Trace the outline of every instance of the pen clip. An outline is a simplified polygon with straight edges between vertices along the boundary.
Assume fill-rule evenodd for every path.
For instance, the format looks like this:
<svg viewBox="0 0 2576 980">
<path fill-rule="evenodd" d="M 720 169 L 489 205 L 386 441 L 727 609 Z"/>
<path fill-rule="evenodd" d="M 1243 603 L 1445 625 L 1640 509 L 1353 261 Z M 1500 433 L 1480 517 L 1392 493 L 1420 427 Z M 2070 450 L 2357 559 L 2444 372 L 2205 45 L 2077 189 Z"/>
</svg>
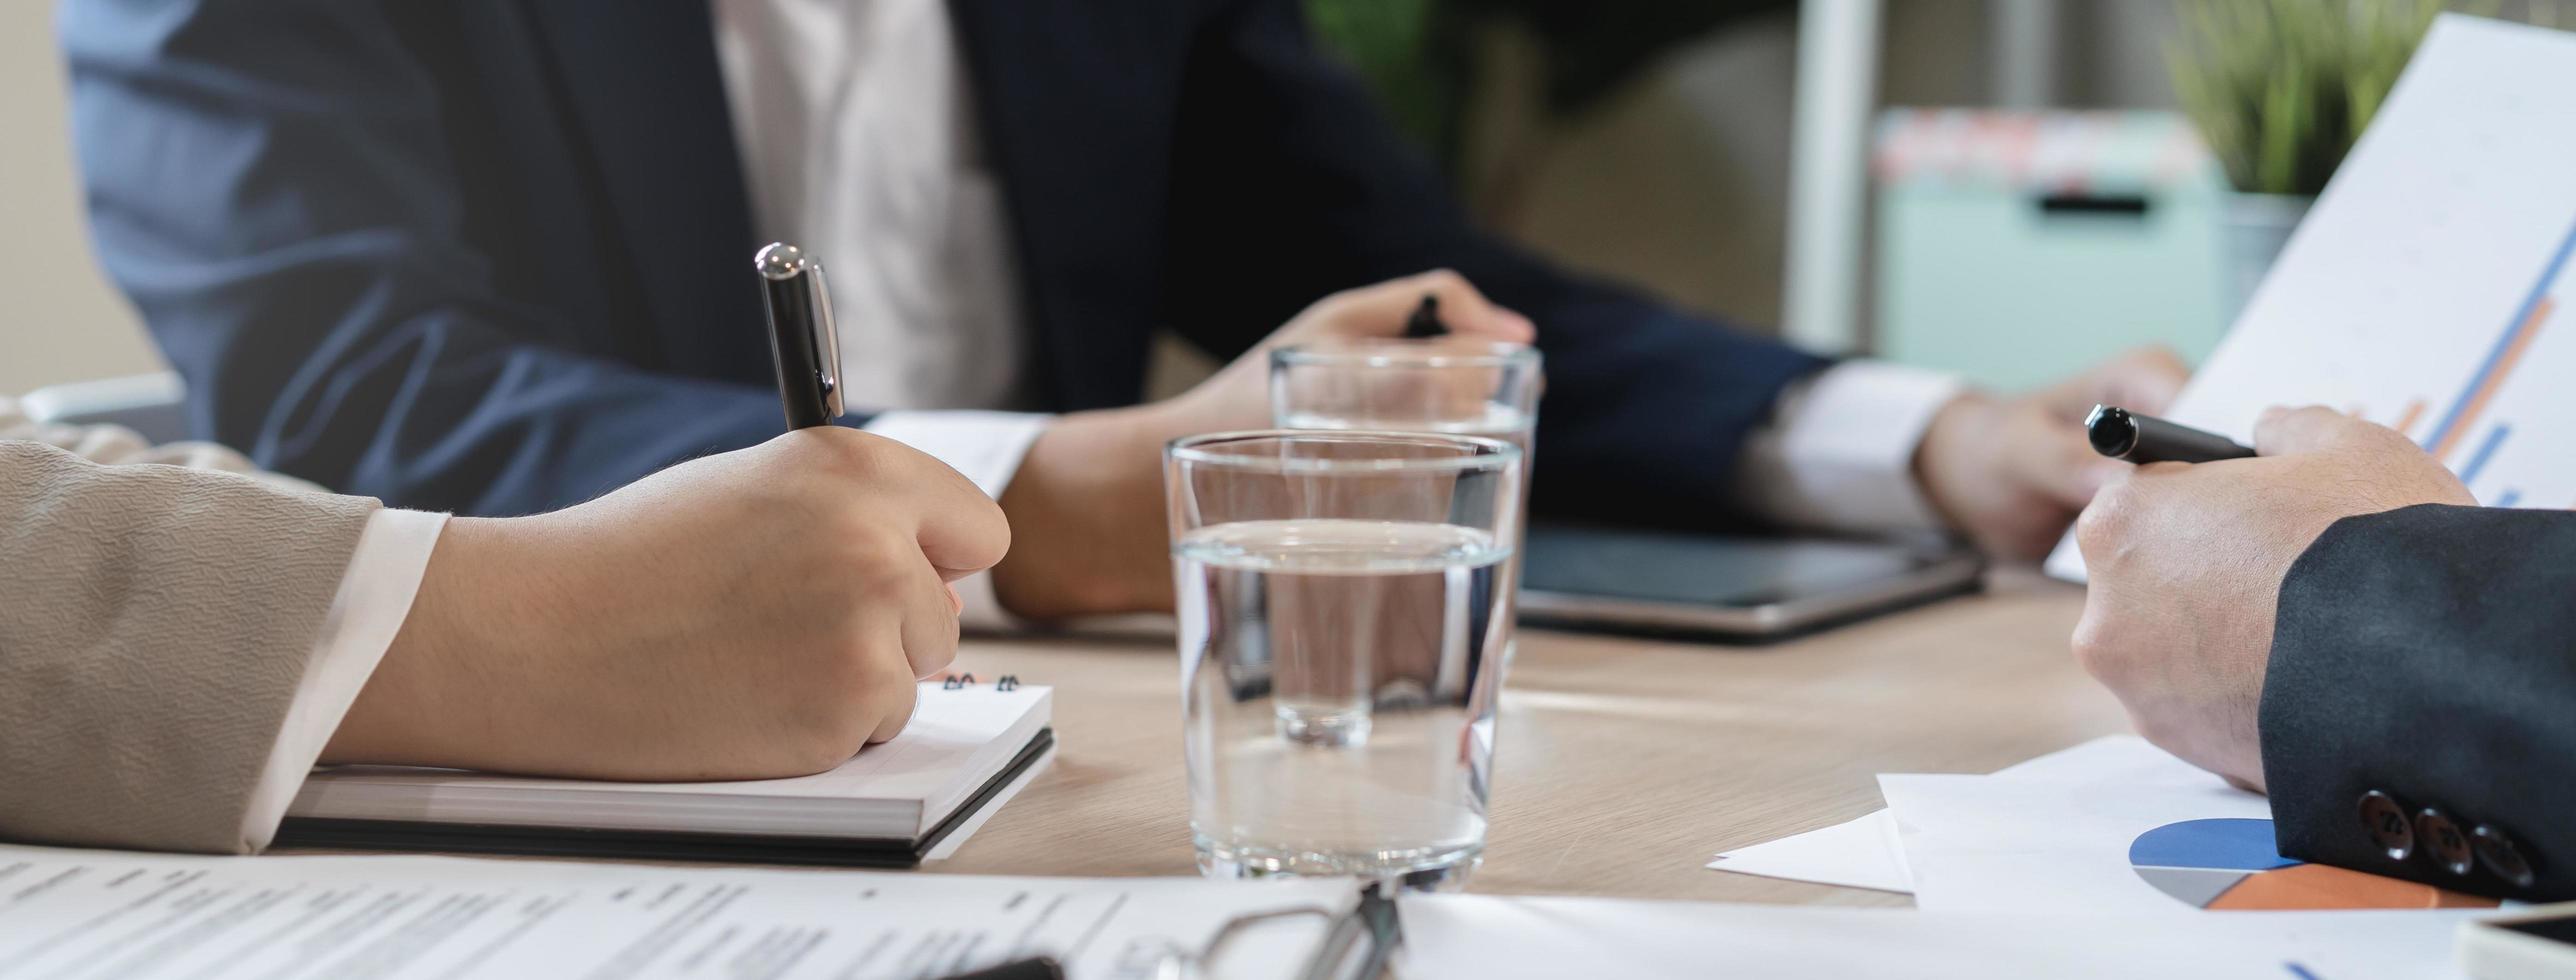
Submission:
<svg viewBox="0 0 2576 980">
<path fill-rule="evenodd" d="M 836 323 L 823 266 L 809 257 L 806 261 L 810 295 L 812 301 L 817 382 L 822 402 L 829 417 L 837 418 L 845 414 L 845 403 L 840 381 L 841 362 Z"/>
</svg>

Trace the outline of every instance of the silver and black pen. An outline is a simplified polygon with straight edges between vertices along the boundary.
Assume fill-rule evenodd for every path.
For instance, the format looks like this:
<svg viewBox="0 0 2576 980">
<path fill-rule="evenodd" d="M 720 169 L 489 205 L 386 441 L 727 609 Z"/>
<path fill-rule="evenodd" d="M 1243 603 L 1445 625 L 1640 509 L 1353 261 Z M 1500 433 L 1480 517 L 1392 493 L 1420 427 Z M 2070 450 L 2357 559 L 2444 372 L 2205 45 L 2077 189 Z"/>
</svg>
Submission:
<svg viewBox="0 0 2576 980">
<path fill-rule="evenodd" d="M 777 382 L 788 425 L 791 429 L 827 425 L 844 413 L 844 404 L 838 376 L 840 364 L 836 329 L 822 266 L 796 246 L 781 242 L 767 245 L 755 254 L 755 268 L 761 276 Z"/>
</svg>

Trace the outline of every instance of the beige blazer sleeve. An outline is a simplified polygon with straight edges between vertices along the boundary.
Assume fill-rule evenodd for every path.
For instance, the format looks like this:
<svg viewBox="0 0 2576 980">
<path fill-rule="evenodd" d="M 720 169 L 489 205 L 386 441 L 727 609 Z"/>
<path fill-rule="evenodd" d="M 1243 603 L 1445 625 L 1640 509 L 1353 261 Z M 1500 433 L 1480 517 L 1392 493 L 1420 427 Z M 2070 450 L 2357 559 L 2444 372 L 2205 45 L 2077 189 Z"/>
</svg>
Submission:
<svg viewBox="0 0 2576 980">
<path fill-rule="evenodd" d="M 103 466 L 34 442 L 0 442 L 0 839 L 77 845 L 208 851 L 239 851 L 245 810 L 303 674 L 341 578 L 377 500 L 280 489 L 240 475 L 159 465 Z"/>
</svg>

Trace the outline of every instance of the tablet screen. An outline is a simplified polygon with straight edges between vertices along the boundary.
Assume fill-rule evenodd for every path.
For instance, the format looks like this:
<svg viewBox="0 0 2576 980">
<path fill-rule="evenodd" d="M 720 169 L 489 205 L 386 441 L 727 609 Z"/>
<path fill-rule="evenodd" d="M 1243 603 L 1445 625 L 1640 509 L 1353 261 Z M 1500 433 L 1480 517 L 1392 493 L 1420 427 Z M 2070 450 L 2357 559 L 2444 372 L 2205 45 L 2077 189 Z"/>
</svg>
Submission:
<svg viewBox="0 0 2576 980">
<path fill-rule="evenodd" d="M 1932 559 L 1902 545 L 1830 540 L 1691 535 L 1589 528 L 1535 527 L 1527 535 L 1522 585 L 1525 590 L 1680 604 L 1743 607 L 1790 601 L 1822 594 L 1836 594 L 1893 578 L 1923 567 Z"/>
</svg>

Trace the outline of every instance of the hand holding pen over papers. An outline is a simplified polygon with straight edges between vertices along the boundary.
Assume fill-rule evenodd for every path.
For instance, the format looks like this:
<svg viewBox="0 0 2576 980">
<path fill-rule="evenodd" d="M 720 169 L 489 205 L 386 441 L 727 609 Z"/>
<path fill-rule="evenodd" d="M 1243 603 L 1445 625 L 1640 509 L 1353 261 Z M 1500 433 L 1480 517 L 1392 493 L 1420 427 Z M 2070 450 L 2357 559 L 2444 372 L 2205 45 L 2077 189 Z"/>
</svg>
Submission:
<svg viewBox="0 0 2576 980">
<path fill-rule="evenodd" d="M 452 521 L 429 566 L 412 615 L 331 740 L 323 759 L 611 779 L 775 778 L 822 771 L 899 732 L 912 712 L 916 678 L 937 673 L 954 657 L 959 627 L 947 581 L 994 564 L 1008 547 L 1008 529 L 994 503 L 952 470 L 900 444 L 852 430 L 825 427 L 789 433 L 756 447 L 683 463 L 590 503 L 538 517 Z"/>
<path fill-rule="evenodd" d="M 2338 519 L 2423 504 L 2477 504 L 2456 476 L 2402 434 L 2322 407 L 2267 410 L 2254 432 L 2259 457 L 2198 464 L 2155 463 L 2116 475 L 2081 517 L 2076 536 L 2091 576 L 2084 615 L 2073 636 L 2074 652 L 2087 669 L 2122 698 L 2142 734 L 2182 758 L 2254 788 L 2265 784 L 2256 720 L 2273 640 L 2276 598 L 2293 563 Z"/>
</svg>

